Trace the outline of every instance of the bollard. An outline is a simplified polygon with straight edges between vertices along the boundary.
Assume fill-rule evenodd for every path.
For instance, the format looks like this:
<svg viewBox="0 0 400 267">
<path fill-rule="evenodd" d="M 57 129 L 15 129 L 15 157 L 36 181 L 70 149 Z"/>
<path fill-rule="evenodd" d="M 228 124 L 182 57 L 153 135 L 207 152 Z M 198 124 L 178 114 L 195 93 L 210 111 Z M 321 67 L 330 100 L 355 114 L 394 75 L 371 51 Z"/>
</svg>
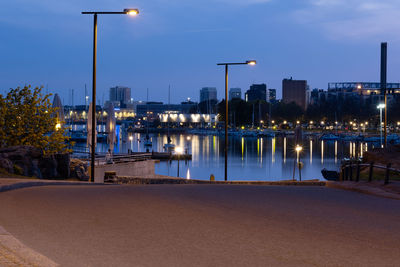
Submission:
<svg viewBox="0 0 400 267">
<path fill-rule="evenodd" d="M 210 176 L 210 181 L 215 181 L 215 177 L 212 173 Z"/>
<path fill-rule="evenodd" d="M 389 177 L 391 165 L 391 163 L 388 163 L 386 167 L 386 172 L 384 184 L 387 185 L 389 182 Z"/>
<path fill-rule="evenodd" d="M 116 173 L 115 171 L 105 171 L 104 178 L 104 182 L 107 183 L 113 183 L 117 182 L 117 178 Z"/>
<path fill-rule="evenodd" d="M 339 181 L 341 181 L 342 183 L 344 176 L 343 178 L 344 172 L 343 166 L 342 168 L 341 166 L 339 177 Z"/>
<path fill-rule="evenodd" d="M 369 171 L 369 175 L 368 182 L 371 182 L 372 181 L 372 177 L 373 173 L 374 162 L 371 162 L 370 165 Z"/>
<path fill-rule="evenodd" d="M 352 164 L 350 161 L 349 170 L 349 180 L 352 181 L 353 179 L 352 180 L 353 176 L 352 178 L 353 174 L 353 171 Z"/>
<path fill-rule="evenodd" d="M 360 176 L 360 164 L 358 160 L 357 162 L 357 168 L 356 172 L 357 170 L 356 177 L 356 182 L 359 182 Z"/>
</svg>

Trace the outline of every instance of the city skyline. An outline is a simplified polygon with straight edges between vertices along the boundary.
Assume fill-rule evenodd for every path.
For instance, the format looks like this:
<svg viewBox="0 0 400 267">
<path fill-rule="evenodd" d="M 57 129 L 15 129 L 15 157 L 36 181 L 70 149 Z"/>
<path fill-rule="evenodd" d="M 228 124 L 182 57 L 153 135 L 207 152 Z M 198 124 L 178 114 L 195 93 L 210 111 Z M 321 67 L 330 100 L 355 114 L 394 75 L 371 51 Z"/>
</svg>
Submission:
<svg viewBox="0 0 400 267">
<path fill-rule="evenodd" d="M 250 68 L 231 69 L 229 79 L 231 88 L 238 87 L 245 91 L 252 84 L 266 83 L 269 88 L 277 88 L 277 97 L 281 99 L 281 83 L 283 78 L 306 79 L 311 88 L 326 89 L 329 82 L 342 81 L 379 81 L 380 41 L 388 41 L 388 81 L 399 82 L 394 69 L 400 65 L 400 48 L 395 31 L 400 25 L 393 15 L 400 10 L 400 4 L 390 0 L 382 1 L 293 1 L 289 7 L 276 1 L 207 1 L 203 3 L 185 3 L 181 1 L 156 1 L 150 4 L 140 0 L 134 5 L 124 1 L 109 3 L 105 1 L 65 1 L 54 3 L 42 0 L 34 4 L 27 1 L 1 2 L 0 34 L 5 37 L 2 43 L 1 91 L 27 84 L 48 87 L 50 92 L 58 93 L 65 104 L 70 103 L 70 88 L 75 90 L 75 103 L 84 103 L 85 83 L 90 93 L 91 87 L 91 54 L 92 22 L 90 18 L 80 15 L 81 10 L 121 10 L 127 7 L 138 8 L 142 11 L 136 18 L 99 16 L 98 101 L 113 86 L 122 85 L 132 88 L 132 97 L 136 100 L 146 100 L 146 88 L 149 88 L 149 100 L 168 102 L 168 86 L 171 85 L 171 103 L 178 103 L 189 97 L 197 100 L 198 90 L 206 86 L 217 87 L 219 97 L 223 95 L 224 82 L 222 70 L 216 66 L 217 62 L 255 59 L 259 64 Z M 213 9 L 208 8 L 213 2 Z"/>
</svg>

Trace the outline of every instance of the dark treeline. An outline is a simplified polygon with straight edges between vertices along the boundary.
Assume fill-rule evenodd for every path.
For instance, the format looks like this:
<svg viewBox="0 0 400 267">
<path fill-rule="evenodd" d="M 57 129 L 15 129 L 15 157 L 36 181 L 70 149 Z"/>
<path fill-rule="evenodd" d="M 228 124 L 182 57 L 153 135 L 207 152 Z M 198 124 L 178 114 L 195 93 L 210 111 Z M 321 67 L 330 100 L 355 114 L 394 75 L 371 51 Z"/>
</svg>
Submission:
<svg viewBox="0 0 400 267">
<path fill-rule="evenodd" d="M 230 125 L 242 126 L 243 125 L 258 125 L 262 120 L 266 126 L 271 119 L 280 122 L 286 120 L 293 123 L 297 120 L 306 121 L 347 122 L 351 120 L 364 121 L 371 120 L 379 122 L 379 111 L 377 108 L 377 103 L 372 103 L 370 97 L 363 101 L 357 96 L 344 98 L 334 98 L 326 100 L 322 99 L 316 104 L 309 105 L 306 111 L 294 103 L 286 104 L 282 102 L 270 103 L 263 101 L 247 102 L 241 99 L 235 99 L 229 102 L 229 117 Z M 389 122 L 395 122 L 400 121 L 400 97 L 396 97 L 390 104 L 388 108 L 388 118 Z M 217 105 L 218 117 L 220 121 L 225 119 L 225 100 L 221 100 Z"/>
</svg>

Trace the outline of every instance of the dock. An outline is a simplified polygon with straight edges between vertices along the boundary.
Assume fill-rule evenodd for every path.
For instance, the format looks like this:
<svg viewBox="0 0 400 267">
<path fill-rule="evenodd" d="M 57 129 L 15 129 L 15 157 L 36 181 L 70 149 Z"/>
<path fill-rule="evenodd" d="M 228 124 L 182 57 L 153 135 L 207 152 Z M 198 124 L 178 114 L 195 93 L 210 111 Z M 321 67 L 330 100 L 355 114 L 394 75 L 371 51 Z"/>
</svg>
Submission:
<svg viewBox="0 0 400 267">
<path fill-rule="evenodd" d="M 137 161 L 149 159 L 160 160 L 191 160 L 192 158 L 192 154 L 175 154 L 168 152 L 151 152 L 147 153 L 137 152 L 132 152 L 129 154 L 124 154 L 114 155 L 113 158 L 114 162 L 118 162 Z"/>
</svg>

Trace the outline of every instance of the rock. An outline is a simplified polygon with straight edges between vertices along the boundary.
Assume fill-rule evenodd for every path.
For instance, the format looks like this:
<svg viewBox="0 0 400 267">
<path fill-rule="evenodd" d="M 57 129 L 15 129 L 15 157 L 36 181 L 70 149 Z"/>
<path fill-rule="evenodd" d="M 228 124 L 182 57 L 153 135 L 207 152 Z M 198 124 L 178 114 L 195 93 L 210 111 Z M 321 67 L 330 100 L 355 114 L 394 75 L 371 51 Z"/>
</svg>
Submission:
<svg viewBox="0 0 400 267">
<path fill-rule="evenodd" d="M 0 168 L 1 168 L 8 172 L 9 173 L 13 173 L 13 165 L 12 161 L 7 158 L 5 158 L 1 157 L 0 160 Z"/>
<path fill-rule="evenodd" d="M 104 175 L 104 183 L 117 183 L 118 179 L 117 178 L 116 172 L 114 171 L 106 171 Z"/>
<path fill-rule="evenodd" d="M 12 147 L 0 148 L 0 168 L 4 169 L 8 172 L 28 176 L 34 176 L 38 178 L 53 179 L 67 179 L 70 175 L 70 154 L 58 154 L 45 157 L 40 149 L 30 146 L 14 146 Z"/>
<path fill-rule="evenodd" d="M 57 154 L 56 153 L 55 158 L 57 162 L 57 170 L 59 177 L 59 178 L 63 178 L 65 179 L 70 177 L 70 154 Z"/>
<path fill-rule="evenodd" d="M 40 160 L 39 167 L 43 176 L 43 178 L 48 179 L 52 179 L 59 178 L 59 176 L 57 170 L 57 161 L 53 155 L 44 157 Z"/>
<path fill-rule="evenodd" d="M 78 180 L 84 181 L 88 181 L 89 177 L 87 168 L 87 164 L 85 162 L 78 159 L 71 159 L 70 162 L 70 177 L 80 179 Z"/>
<path fill-rule="evenodd" d="M 20 174 L 26 176 L 35 176 L 41 179 L 41 173 L 38 167 L 38 159 L 41 159 L 42 153 L 40 149 L 30 146 L 12 146 L 14 147 L 0 148 L 0 158 L 2 158 L 0 165 L 10 173 Z"/>
</svg>

